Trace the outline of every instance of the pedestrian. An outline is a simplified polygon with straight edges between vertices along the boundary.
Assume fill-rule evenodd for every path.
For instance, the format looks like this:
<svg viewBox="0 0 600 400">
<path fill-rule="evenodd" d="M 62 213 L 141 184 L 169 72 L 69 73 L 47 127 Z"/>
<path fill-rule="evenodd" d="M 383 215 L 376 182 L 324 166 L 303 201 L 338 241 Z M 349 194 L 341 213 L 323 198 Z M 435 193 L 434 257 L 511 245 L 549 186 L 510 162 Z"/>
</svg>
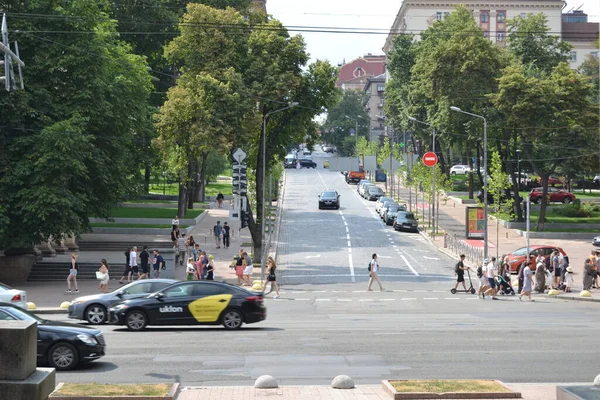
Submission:
<svg viewBox="0 0 600 400">
<path fill-rule="evenodd" d="M 214 274 L 215 268 L 214 259 L 213 255 L 208 255 L 208 263 L 207 267 L 206 280 L 210 281 L 214 281 Z"/>
<path fill-rule="evenodd" d="M 369 277 L 370 275 L 367 292 L 368 291 L 372 291 L 371 287 L 373 282 L 373 281 L 377 281 L 378 284 L 382 293 L 385 289 L 383 287 L 378 275 L 379 269 L 379 265 L 377 259 L 377 254 L 373 252 L 372 256 L 372 260 L 370 261 L 368 271 L 369 269 Z"/>
<path fill-rule="evenodd" d="M 459 258 L 459 260 L 455 266 L 455 272 L 457 276 L 457 280 L 455 285 L 454 288 L 456 290 L 458 286 L 459 283 L 462 283 L 463 287 L 466 293 L 467 290 L 464 278 L 464 271 L 470 268 L 464 266 L 465 255 L 461 254 Z"/>
<path fill-rule="evenodd" d="M 132 279 L 134 273 L 138 275 L 139 278 L 139 274 L 137 262 L 137 248 L 135 245 L 131 250 L 129 260 L 130 260 L 129 265 L 130 266 L 128 274 L 128 283 L 130 283 L 134 280 Z"/>
<path fill-rule="evenodd" d="M 67 278 L 67 288 L 66 293 L 71 293 L 71 282 L 75 283 L 74 284 L 74 293 L 78 293 L 79 292 L 77 280 L 77 276 L 79 268 L 79 266 L 77 262 L 77 255 L 73 253 L 71 255 L 71 262 L 69 272 L 69 274 Z"/>
<path fill-rule="evenodd" d="M 525 267 L 523 273 L 523 277 L 524 283 L 523 288 L 519 296 L 520 301 L 522 301 L 522 296 L 527 296 L 532 303 L 534 301 L 531 296 L 532 288 L 532 276 L 533 274 L 530 268 L 530 261 L 525 262 Z"/>
<path fill-rule="evenodd" d="M 175 216 L 174 220 L 173 218 L 172 221 L 172 229 L 174 230 L 179 227 L 180 222 L 178 216 Z"/>
<path fill-rule="evenodd" d="M 141 264 L 142 272 L 138 277 L 138 280 L 143 279 L 147 279 L 149 276 L 149 263 L 150 255 L 147 250 L 147 246 L 143 246 L 143 250 L 139 255 L 140 260 Z"/>
<path fill-rule="evenodd" d="M 102 259 L 101 261 L 101 265 L 98 272 L 101 274 L 101 277 L 99 285 L 99 289 L 102 293 L 106 293 L 108 292 L 109 272 L 109 267 L 106 259 Z"/>
<path fill-rule="evenodd" d="M 535 283 L 535 288 L 536 292 L 544 294 L 546 287 L 546 276 L 545 259 L 541 254 L 536 257 Z"/>
<path fill-rule="evenodd" d="M 551 256 L 552 257 L 551 262 L 553 268 L 554 280 L 553 287 L 554 289 L 558 289 L 560 285 L 561 269 L 561 261 L 560 252 L 556 249 L 555 248 Z"/>
<path fill-rule="evenodd" d="M 526 265 L 528 262 L 529 261 L 524 261 L 520 266 L 518 272 L 518 287 L 519 285 L 518 293 L 521 294 L 524 283 L 524 272 Z"/>
<path fill-rule="evenodd" d="M 266 285 L 266 281 L 270 282 L 272 286 L 274 286 L 276 293 L 274 297 L 275 299 L 279 298 L 279 288 L 276 279 L 276 268 L 277 268 L 274 260 L 273 257 L 269 256 L 267 260 L 267 265 L 266 280 L 263 284 L 263 292 Z"/>
<path fill-rule="evenodd" d="M 197 261 L 198 257 L 199 248 L 199 244 L 195 243 L 192 249 L 192 257 L 194 261 Z"/>
<path fill-rule="evenodd" d="M 598 267 L 600 267 L 600 251 L 596 251 L 595 254 L 594 262 L 595 268 L 595 273 L 593 278 L 594 285 L 592 285 L 596 288 L 600 288 L 598 281 L 599 276 L 600 272 Z"/>
<path fill-rule="evenodd" d="M 573 270 L 572 267 L 568 266 L 565 270 L 566 271 L 565 276 L 564 285 L 565 283 L 565 292 L 571 292 L 571 289 L 574 282 Z"/>
<path fill-rule="evenodd" d="M 489 288 L 485 293 L 491 293 L 492 300 L 499 300 L 496 296 L 497 291 L 496 288 L 496 277 L 497 273 L 496 266 L 496 258 L 492 257 L 488 264 L 486 269 Z"/>
<path fill-rule="evenodd" d="M 186 241 L 185 234 L 182 234 L 177 240 L 177 247 L 178 253 L 177 251 L 176 261 L 177 263 L 177 259 L 179 263 L 182 267 L 184 265 L 184 261 L 186 258 L 186 251 L 187 253 L 186 245 Z"/>
<path fill-rule="evenodd" d="M 561 272 L 561 277 L 560 279 L 561 287 L 565 288 L 565 283 L 567 272 L 567 267 L 568 269 L 570 265 L 568 256 L 563 256 L 563 262 Z"/>
<path fill-rule="evenodd" d="M 213 228 L 213 232 L 215 239 L 217 248 L 220 248 L 222 233 L 222 226 L 220 225 L 220 221 L 217 221 L 216 225 Z"/>
<path fill-rule="evenodd" d="M 229 248 L 230 244 L 230 227 L 227 222 L 224 222 L 223 227 L 223 244 L 226 249 Z"/>
<path fill-rule="evenodd" d="M 195 274 L 194 260 L 190 257 L 188 259 L 186 271 L 187 276 L 187 280 L 190 281 L 194 280 Z"/>
<path fill-rule="evenodd" d="M 218 208 L 222 208 L 223 203 L 224 199 L 224 195 L 220 192 L 219 192 L 216 198 L 217 199 L 218 207 Z"/>
<path fill-rule="evenodd" d="M 482 299 L 486 299 L 485 298 L 486 293 L 489 288 L 489 282 L 487 278 L 487 266 L 489 263 L 489 258 L 485 258 L 481 266 L 477 270 L 477 276 L 479 279 L 478 298 L 480 295 Z"/>
<path fill-rule="evenodd" d="M 209 262 L 208 255 L 206 252 L 207 251 L 202 251 L 202 279 L 206 279 L 207 274 L 208 270 L 208 266 Z"/>
<path fill-rule="evenodd" d="M 165 262 L 163 258 L 160 254 L 158 249 L 157 249 L 152 253 L 154 254 L 153 271 L 153 278 L 158 279 L 160 276 L 160 272 L 162 269 L 166 269 Z"/>
<path fill-rule="evenodd" d="M 244 253 L 244 249 L 240 249 L 239 253 L 235 258 L 235 271 L 237 278 L 237 285 L 241 285 L 243 283 L 244 267 L 243 262 L 244 264 L 244 259 L 242 255 Z"/>
<path fill-rule="evenodd" d="M 203 278 L 203 270 L 204 264 L 203 260 L 204 256 L 201 251 L 199 251 L 198 256 L 198 258 L 195 264 L 195 275 L 197 280 L 202 280 Z"/>
<path fill-rule="evenodd" d="M 171 240 L 173 244 L 173 247 L 176 248 L 177 246 L 177 241 L 180 236 L 179 226 L 174 225 L 171 232 Z"/>
<path fill-rule="evenodd" d="M 585 261 L 584 269 L 583 286 L 583 290 L 588 290 L 588 291 L 592 288 L 593 282 L 594 277 L 596 273 L 596 265 L 593 258 L 587 258 Z"/>
<path fill-rule="evenodd" d="M 251 286 L 250 283 L 250 279 L 253 272 L 253 266 L 252 261 L 247 252 L 243 252 L 242 256 L 243 262 L 243 266 L 244 270 L 243 275 L 243 281 L 245 282 L 244 286 Z"/>
<path fill-rule="evenodd" d="M 119 281 L 120 284 L 124 284 L 123 279 L 129 276 L 130 264 L 130 257 L 132 249 L 131 247 L 124 252 L 126 260 L 125 269 Z"/>
</svg>

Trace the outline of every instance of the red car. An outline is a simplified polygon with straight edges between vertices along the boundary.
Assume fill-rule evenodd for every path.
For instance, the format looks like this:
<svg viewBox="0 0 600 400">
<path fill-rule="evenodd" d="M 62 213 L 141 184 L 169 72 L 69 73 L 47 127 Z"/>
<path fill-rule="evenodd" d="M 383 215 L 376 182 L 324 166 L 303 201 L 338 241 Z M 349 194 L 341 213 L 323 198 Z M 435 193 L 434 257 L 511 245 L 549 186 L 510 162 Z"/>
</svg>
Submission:
<svg viewBox="0 0 600 400">
<path fill-rule="evenodd" d="M 534 257 L 532 261 L 535 261 L 535 259 L 540 253 L 546 260 L 556 248 L 559 252 L 564 256 L 568 256 L 567 255 L 562 248 L 554 246 L 540 245 L 530 245 L 529 248 L 530 253 L 530 257 Z M 522 247 L 508 254 L 508 263 L 510 266 L 511 272 L 517 272 L 521 264 L 526 260 L 527 247 Z M 530 267 L 533 272 L 537 268 L 534 262 Z"/>
<path fill-rule="evenodd" d="M 574 201 L 576 197 L 571 193 L 563 189 L 559 189 L 550 187 L 548 189 L 548 194 L 549 202 L 559 202 L 563 203 L 568 204 Z M 542 193 L 543 189 L 541 187 L 532 189 L 529 195 L 530 201 L 537 204 L 541 201 Z"/>
</svg>

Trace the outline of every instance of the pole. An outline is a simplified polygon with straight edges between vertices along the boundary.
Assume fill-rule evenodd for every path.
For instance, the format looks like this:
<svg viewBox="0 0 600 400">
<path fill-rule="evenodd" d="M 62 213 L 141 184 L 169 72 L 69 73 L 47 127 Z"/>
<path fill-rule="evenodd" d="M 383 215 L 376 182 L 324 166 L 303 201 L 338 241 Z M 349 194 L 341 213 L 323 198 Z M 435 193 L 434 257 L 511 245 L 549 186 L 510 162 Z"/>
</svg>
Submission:
<svg viewBox="0 0 600 400">
<path fill-rule="evenodd" d="M 518 171 L 517 186 L 517 191 L 519 192 L 521 189 L 521 176 L 520 161 L 520 157 L 521 151 L 519 150 L 517 150 L 517 167 Z M 517 197 L 518 199 L 518 196 Z"/>
<path fill-rule="evenodd" d="M 432 167 L 433 168 L 432 175 L 432 212 L 433 228 L 432 232 L 434 237 L 435 237 L 436 230 L 435 219 L 435 178 L 436 168 L 437 164 Z M 435 154 L 436 148 L 436 132 L 435 127 L 432 126 L 433 135 L 433 139 L 432 150 Z"/>
<path fill-rule="evenodd" d="M 484 229 L 484 258 L 488 258 L 488 195 L 487 197 L 488 191 L 487 166 L 487 159 L 488 155 L 487 146 L 487 121 L 484 117 L 480 117 L 484 120 L 484 197 L 484 218 L 485 222 Z"/>
<path fill-rule="evenodd" d="M 355 147 L 357 158 L 358 156 L 358 117 L 355 121 Z"/>
<path fill-rule="evenodd" d="M 264 189 L 266 164 L 266 126 L 267 118 L 269 114 L 267 113 L 263 116 L 262 139 L 262 171 L 261 178 L 262 176 L 261 187 L 262 208 L 261 221 L 261 280 L 265 275 L 265 220 L 265 197 L 264 195 L 265 191 Z"/>
<path fill-rule="evenodd" d="M 526 238 L 527 256 L 526 261 L 529 261 L 529 255 L 530 239 L 529 240 L 530 233 L 530 201 L 528 197 L 525 201 L 526 209 L 526 234 L 527 232 Z"/>
</svg>

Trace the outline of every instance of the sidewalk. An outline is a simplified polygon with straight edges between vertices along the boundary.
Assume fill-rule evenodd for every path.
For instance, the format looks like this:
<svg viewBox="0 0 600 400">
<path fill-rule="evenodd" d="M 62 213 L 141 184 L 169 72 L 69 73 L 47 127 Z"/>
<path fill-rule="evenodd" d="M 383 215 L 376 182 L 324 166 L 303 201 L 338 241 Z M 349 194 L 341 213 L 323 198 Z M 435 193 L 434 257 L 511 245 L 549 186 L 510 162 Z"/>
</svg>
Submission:
<svg viewBox="0 0 600 400">
<path fill-rule="evenodd" d="M 384 391 L 381 384 L 377 385 L 358 385 L 353 389 L 341 390 L 332 388 L 328 386 L 285 386 L 275 389 L 256 389 L 252 387 L 234 386 L 226 387 L 222 386 L 190 387 L 183 388 L 177 400 L 224 400 L 239 399 L 250 400 L 271 398 L 297 400 L 389 400 L 393 397 Z M 524 400 L 556 400 L 556 384 L 505 384 L 516 392 L 520 392 Z M 488 400 L 482 398 L 478 400 Z"/>
<path fill-rule="evenodd" d="M 583 265 L 593 246 L 586 240 L 542 239 L 530 239 L 530 240 L 530 245 L 542 244 L 546 245 L 550 244 L 561 248 L 569 255 L 570 265 L 574 269 L 575 281 L 571 293 L 562 293 L 557 297 L 571 300 L 600 301 L 600 292 L 597 288 L 591 291 L 592 298 L 579 298 L 579 293 L 583 288 Z M 465 218 L 466 208 L 473 205 L 459 203 L 451 198 L 441 202 L 438 212 L 439 224 L 439 229 L 461 238 L 462 241 L 473 247 L 483 247 L 483 240 L 465 240 Z M 488 240 L 489 256 L 500 257 L 526 245 L 526 239 L 518 234 L 516 230 L 508 229 L 497 223 L 495 219 L 488 219 Z M 442 251 L 454 257 L 458 257 L 458 254 L 453 254 L 450 249 L 444 248 L 444 237 L 431 237 L 425 233 L 421 233 L 426 237 Z M 420 196 L 418 207 L 420 214 L 424 212 L 425 216 L 420 218 L 423 224 L 427 224 L 429 204 L 423 202 Z M 399 187 L 400 200 L 408 205 L 409 193 L 407 188 Z M 412 195 L 412 208 L 415 212 L 414 194 L 414 189 Z"/>
</svg>

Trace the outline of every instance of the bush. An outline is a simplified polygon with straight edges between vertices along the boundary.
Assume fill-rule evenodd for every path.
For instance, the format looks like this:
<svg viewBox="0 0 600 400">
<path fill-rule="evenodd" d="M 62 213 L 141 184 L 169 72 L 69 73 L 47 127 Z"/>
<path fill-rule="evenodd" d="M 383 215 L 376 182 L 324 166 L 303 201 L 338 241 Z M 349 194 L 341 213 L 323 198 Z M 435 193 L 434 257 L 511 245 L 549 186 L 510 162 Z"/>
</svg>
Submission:
<svg viewBox="0 0 600 400">
<path fill-rule="evenodd" d="M 559 216 L 568 217 L 591 217 L 592 211 L 588 209 L 586 204 L 580 207 L 575 204 L 567 205 L 556 207 L 552 209 L 552 214 Z"/>
<path fill-rule="evenodd" d="M 600 205 L 595 203 L 585 202 L 581 204 L 581 209 L 582 209 L 591 214 L 596 212 L 600 212 Z"/>
</svg>

